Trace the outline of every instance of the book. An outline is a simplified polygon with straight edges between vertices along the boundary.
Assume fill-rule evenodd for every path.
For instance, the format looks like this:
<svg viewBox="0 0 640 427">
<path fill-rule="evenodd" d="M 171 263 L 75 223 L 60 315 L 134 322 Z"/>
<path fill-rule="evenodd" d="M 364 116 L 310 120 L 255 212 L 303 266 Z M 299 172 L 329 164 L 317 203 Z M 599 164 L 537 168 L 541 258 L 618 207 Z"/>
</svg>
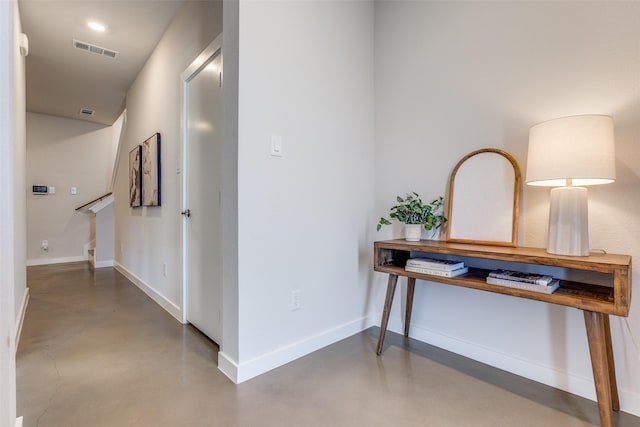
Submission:
<svg viewBox="0 0 640 427">
<path fill-rule="evenodd" d="M 498 269 L 490 272 L 489 277 L 514 281 L 534 284 L 541 285 L 547 285 L 553 281 L 553 277 L 545 275 L 540 275 L 515 271 Z"/>
<path fill-rule="evenodd" d="M 406 271 L 436 276 L 443 277 L 455 277 L 464 274 L 468 272 L 468 268 L 465 267 L 450 271 L 420 267 L 418 267 L 407 265 L 405 268 Z"/>
<path fill-rule="evenodd" d="M 489 284 L 504 286 L 514 288 L 550 294 L 557 290 L 559 286 L 559 280 L 555 279 L 546 285 L 542 285 L 513 280 L 503 279 L 488 276 L 485 281 Z"/>
<path fill-rule="evenodd" d="M 429 258 L 412 258 L 406 261 L 406 265 L 408 266 L 438 270 L 451 271 L 459 269 L 464 267 L 464 262 L 455 260 L 444 260 Z"/>
</svg>

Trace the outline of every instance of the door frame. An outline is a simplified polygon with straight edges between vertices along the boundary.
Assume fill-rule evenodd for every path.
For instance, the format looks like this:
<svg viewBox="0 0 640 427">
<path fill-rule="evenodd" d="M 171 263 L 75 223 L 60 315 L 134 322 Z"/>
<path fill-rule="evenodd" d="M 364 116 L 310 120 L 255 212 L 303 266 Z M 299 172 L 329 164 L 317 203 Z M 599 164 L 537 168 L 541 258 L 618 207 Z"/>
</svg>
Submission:
<svg viewBox="0 0 640 427">
<path fill-rule="evenodd" d="M 181 105 L 181 151 L 182 159 L 180 172 L 182 176 L 181 189 L 182 193 L 181 200 L 181 212 L 188 208 L 187 197 L 188 193 L 187 190 L 188 172 L 187 168 L 188 156 L 188 85 L 191 80 L 211 62 L 218 56 L 220 56 L 222 70 L 222 35 L 220 33 L 180 75 L 182 88 Z M 181 251 L 182 269 L 181 273 L 182 287 L 181 322 L 184 324 L 188 323 L 187 317 L 188 305 L 188 280 L 187 276 L 188 256 L 188 245 L 187 220 L 184 216 L 180 215 L 182 237 L 181 235 L 181 242 L 182 246 Z M 217 343 L 221 346 L 223 343 Z M 222 307 L 222 301 L 220 303 Z"/>
<path fill-rule="evenodd" d="M 18 15 L 17 2 L 0 2 L 0 20 L 3 24 L 0 34 L 0 183 L 0 235 L 4 238 L 0 239 L 0 249 L 2 253 L 0 260 L 0 340 L 1 344 L 0 349 L 0 425 L 10 426 L 16 424 L 16 336 L 15 313 L 15 275 L 16 267 L 23 269 L 23 265 L 18 266 L 14 253 L 16 240 L 22 240 L 22 235 L 14 235 L 16 209 L 14 195 L 16 191 L 24 191 L 23 188 L 18 189 L 19 180 L 14 180 L 14 140 L 19 134 L 18 126 L 24 126 L 15 108 L 24 108 L 24 103 L 16 102 L 18 89 L 16 79 L 18 66 L 15 51 L 16 47 L 14 36 L 18 31 L 14 26 Z M 20 70 L 20 78 L 24 78 L 24 72 Z"/>
</svg>

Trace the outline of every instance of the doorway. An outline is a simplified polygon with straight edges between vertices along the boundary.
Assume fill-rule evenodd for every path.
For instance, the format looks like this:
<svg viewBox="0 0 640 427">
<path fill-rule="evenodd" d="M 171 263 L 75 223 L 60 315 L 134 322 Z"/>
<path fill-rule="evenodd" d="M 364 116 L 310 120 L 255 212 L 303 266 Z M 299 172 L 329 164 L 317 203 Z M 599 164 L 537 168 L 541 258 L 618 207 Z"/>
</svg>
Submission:
<svg viewBox="0 0 640 427">
<path fill-rule="evenodd" d="M 183 322 L 192 324 L 220 346 L 222 338 L 222 214 L 221 208 L 222 194 L 222 155 L 223 133 L 222 64 L 221 37 L 217 37 L 182 74 L 183 88 L 183 190 Z"/>
</svg>

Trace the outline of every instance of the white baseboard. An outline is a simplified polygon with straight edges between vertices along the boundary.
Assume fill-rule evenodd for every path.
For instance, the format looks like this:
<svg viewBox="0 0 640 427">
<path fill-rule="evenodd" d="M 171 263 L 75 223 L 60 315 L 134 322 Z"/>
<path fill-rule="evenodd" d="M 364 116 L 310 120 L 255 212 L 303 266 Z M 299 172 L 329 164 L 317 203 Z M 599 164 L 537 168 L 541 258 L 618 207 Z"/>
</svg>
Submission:
<svg viewBox="0 0 640 427">
<path fill-rule="evenodd" d="M 237 380 L 238 376 L 238 364 L 226 355 L 223 351 L 218 351 L 218 369 L 223 373 L 236 384 L 239 382 Z"/>
<path fill-rule="evenodd" d="M 114 261 L 112 260 L 107 260 L 105 261 L 94 261 L 93 265 L 95 269 L 96 268 L 114 267 Z"/>
<path fill-rule="evenodd" d="M 30 296 L 29 288 L 25 288 L 25 290 L 22 301 L 16 320 L 15 350 L 17 351 L 19 344 L 23 325 L 27 307 Z"/>
<path fill-rule="evenodd" d="M 180 308 L 166 297 L 157 291 L 150 285 L 146 283 L 119 263 L 120 262 L 114 261 L 114 268 L 121 273 L 164 309 L 173 316 L 182 324 L 182 312 Z"/>
<path fill-rule="evenodd" d="M 619 389 L 619 395 L 621 410 L 630 414 L 640 417 L 640 393 L 635 392 L 625 389 Z"/>
<path fill-rule="evenodd" d="M 370 315 L 352 321 L 283 347 L 244 362 L 239 363 L 229 358 L 222 350 L 218 355 L 218 368 L 235 383 L 241 383 L 297 359 L 322 348 L 360 332 L 374 325 L 376 316 Z"/>
<path fill-rule="evenodd" d="M 22 427 L 23 425 L 23 417 L 21 416 L 16 419 L 15 427 Z"/>
<path fill-rule="evenodd" d="M 581 377 L 511 355 L 498 352 L 493 349 L 464 341 L 420 326 L 411 324 L 410 337 L 460 355 L 532 380 L 591 400 L 596 401 L 595 386 L 592 378 Z M 621 410 L 640 417 L 640 395 L 625 389 L 619 389 Z M 389 320 L 388 330 L 400 334 L 404 333 L 403 324 L 400 318 L 396 317 Z"/>
<path fill-rule="evenodd" d="M 64 257 L 59 258 L 37 259 L 31 259 L 26 261 L 26 266 L 33 266 L 53 264 L 67 263 L 76 262 L 87 261 L 88 258 L 86 256 Z"/>
</svg>

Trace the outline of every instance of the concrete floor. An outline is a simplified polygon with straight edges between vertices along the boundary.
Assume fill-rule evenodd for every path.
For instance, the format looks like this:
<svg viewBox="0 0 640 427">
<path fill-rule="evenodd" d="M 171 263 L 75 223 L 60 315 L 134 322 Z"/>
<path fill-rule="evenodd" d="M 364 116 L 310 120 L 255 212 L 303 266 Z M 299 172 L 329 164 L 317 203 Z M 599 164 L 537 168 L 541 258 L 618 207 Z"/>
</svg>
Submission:
<svg viewBox="0 0 640 427">
<path fill-rule="evenodd" d="M 217 426 L 491 426 L 588 426 L 600 424 L 595 403 L 484 365 L 423 343 L 389 333 L 383 355 L 378 358 L 374 352 L 378 329 L 372 328 L 240 385 L 235 385 L 216 369 L 218 347 L 192 327 L 180 324 L 114 269 L 90 270 L 85 263 L 29 267 L 28 282 L 31 296 L 17 356 L 18 378 L 18 415 L 24 415 L 24 427 Z M 620 412 L 615 417 L 617 427 L 640 427 L 640 419 Z"/>
</svg>

